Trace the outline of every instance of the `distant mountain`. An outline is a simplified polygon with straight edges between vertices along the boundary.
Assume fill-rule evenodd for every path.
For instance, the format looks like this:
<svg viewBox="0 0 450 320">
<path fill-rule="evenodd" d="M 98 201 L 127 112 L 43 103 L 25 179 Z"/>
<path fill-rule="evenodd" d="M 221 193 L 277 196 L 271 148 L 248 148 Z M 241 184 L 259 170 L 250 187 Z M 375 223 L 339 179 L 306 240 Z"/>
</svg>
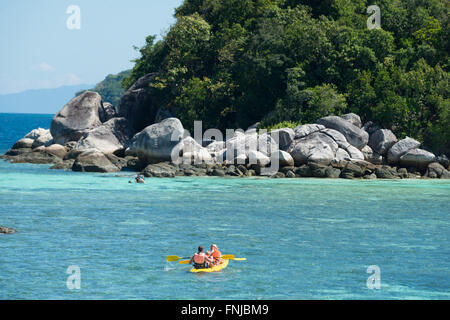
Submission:
<svg viewBox="0 0 450 320">
<path fill-rule="evenodd" d="M 0 95 L 0 113 L 24 113 L 47 114 L 54 114 L 63 108 L 63 106 L 73 98 L 77 92 L 93 87 L 92 83 L 83 85 L 65 86 L 53 89 L 28 90 L 20 93 Z"/>
<path fill-rule="evenodd" d="M 115 106 L 117 106 L 119 102 L 121 97 L 125 92 L 122 86 L 122 80 L 130 75 L 131 70 L 127 70 L 121 72 L 117 74 L 111 74 L 107 76 L 104 80 L 97 84 L 96 84 L 94 88 L 88 89 L 90 91 L 98 92 L 101 96 L 103 101 L 111 103 Z M 83 90 L 76 94 L 77 96 L 87 90 Z"/>
</svg>

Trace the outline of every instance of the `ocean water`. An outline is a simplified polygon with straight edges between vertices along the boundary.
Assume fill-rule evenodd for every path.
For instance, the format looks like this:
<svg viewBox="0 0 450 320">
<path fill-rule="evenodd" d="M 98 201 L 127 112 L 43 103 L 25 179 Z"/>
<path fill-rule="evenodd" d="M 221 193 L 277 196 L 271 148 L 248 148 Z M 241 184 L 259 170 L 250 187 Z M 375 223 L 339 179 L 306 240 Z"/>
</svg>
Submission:
<svg viewBox="0 0 450 320">
<path fill-rule="evenodd" d="M 50 170 L 47 165 L 11 164 L 0 160 L 0 225 L 17 228 L 18 234 L 0 236 L 0 299 L 450 299 L 450 181 L 440 180 L 362 181 L 315 179 L 218 178 L 210 177 L 163 179 L 148 179 L 145 185 L 129 184 L 130 173 L 108 174 L 89 174 Z M 228 268 L 219 273 L 191 274 L 188 266 L 164 261 L 167 255 L 190 256 L 200 244 L 206 247 L 214 241 L 224 253 L 247 258 L 247 261 L 231 261 Z M 0 115 L 0 148 L 3 152 L 19 138 L 35 127 L 48 127 L 51 116 Z M 81 290 L 67 289 L 68 266 L 79 266 L 81 273 Z M 367 268 L 374 264 L 380 268 L 380 289 L 369 289 Z"/>
</svg>

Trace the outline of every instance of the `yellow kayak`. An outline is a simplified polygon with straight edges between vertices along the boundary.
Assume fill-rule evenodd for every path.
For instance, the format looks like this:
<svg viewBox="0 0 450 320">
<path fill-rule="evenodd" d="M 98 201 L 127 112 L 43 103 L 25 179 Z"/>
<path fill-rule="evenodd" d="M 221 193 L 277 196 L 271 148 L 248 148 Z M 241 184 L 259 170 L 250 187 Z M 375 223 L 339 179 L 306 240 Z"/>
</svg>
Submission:
<svg viewBox="0 0 450 320">
<path fill-rule="evenodd" d="M 224 269 L 228 266 L 229 260 L 222 260 L 222 262 L 218 265 L 211 268 L 197 269 L 193 268 L 189 271 L 194 273 L 209 272 L 216 272 L 220 271 Z"/>
</svg>

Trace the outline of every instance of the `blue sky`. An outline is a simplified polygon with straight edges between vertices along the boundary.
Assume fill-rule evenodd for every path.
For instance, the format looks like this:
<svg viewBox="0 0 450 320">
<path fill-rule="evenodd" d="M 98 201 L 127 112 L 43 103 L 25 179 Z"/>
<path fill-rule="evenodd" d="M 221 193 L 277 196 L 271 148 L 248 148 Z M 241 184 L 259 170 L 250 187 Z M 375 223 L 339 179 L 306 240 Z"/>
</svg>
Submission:
<svg viewBox="0 0 450 320">
<path fill-rule="evenodd" d="M 174 9 L 181 4 L 182 0 L 42 0 L 19 0 L 9 1 L 1 0 L 0 5 L 0 39 L 2 43 L 0 53 L 0 94 L 14 93 L 32 89 L 55 88 L 65 85 L 94 84 L 100 81 L 108 74 L 120 72 L 133 66 L 131 60 L 139 56 L 132 46 L 142 46 L 145 42 L 145 37 L 154 34 L 161 36 L 174 22 Z M 81 13 L 81 30 L 68 30 L 66 23 L 70 15 L 65 12 L 70 5 L 79 6 Z"/>
</svg>

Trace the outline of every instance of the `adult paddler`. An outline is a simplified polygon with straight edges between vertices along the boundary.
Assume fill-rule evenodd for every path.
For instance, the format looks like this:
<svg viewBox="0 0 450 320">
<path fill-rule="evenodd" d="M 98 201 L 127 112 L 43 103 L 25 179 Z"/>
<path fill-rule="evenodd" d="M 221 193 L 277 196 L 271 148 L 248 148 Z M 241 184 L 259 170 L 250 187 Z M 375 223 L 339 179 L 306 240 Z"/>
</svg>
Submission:
<svg viewBox="0 0 450 320">
<path fill-rule="evenodd" d="M 221 257 L 222 255 L 218 248 L 219 247 L 215 244 L 212 244 L 210 248 L 211 251 L 208 252 L 208 256 L 212 258 L 213 260 L 213 265 L 219 265 L 221 261 Z"/>
<path fill-rule="evenodd" d="M 203 246 L 199 246 L 198 248 L 198 252 L 194 254 L 191 258 L 189 263 L 193 265 L 195 269 L 201 269 L 208 268 L 210 263 L 213 263 L 214 260 L 205 254 Z"/>
</svg>

